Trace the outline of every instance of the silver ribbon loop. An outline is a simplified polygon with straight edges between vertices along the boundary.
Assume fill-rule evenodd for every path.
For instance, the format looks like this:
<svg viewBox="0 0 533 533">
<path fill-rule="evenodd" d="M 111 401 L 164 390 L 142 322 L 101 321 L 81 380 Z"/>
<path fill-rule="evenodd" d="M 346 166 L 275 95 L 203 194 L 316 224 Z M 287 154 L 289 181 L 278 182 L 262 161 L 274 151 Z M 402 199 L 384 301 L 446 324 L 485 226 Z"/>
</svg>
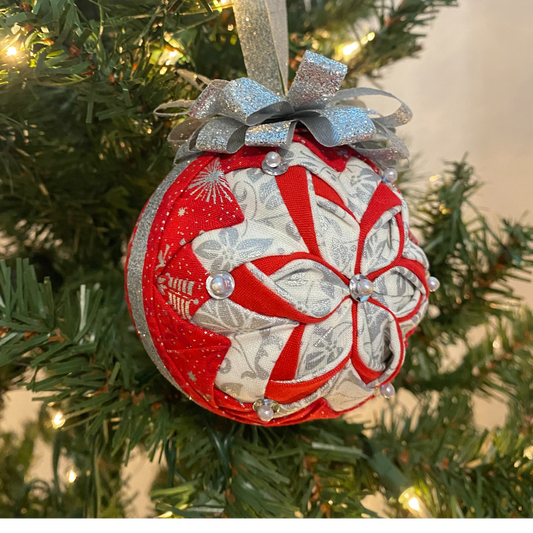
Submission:
<svg viewBox="0 0 533 533">
<path fill-rule="evenodd" d="M 234 153 L 243 146 L 277 147 L 286 148 L 290 144 L 297 124 L 303 124 L 320 144 L 329 147 L 349 145 L 378 163 L 390 165 L 397 161 L 408 157 L 408 150 L 394 132 L 394 128 L 407 123 L 412 117 L 410 109 L 393 95 L 376 89 L 362 88 L 338 90 L 347 72 L 346 66 L 308 51 L 304 55 L 292 86 L 286 97 L 282 97 L 260 84 L 248 78 L 242 78 L 232 81 L 214 80 L 205 89 L 196 101 L 180 100 L 159 106 L 156 111 L 156 115 L 165 117 L 186 114 L 197 120 L 198 128 L 191 135 L 191 128 L 195 122 L 185 121 L 176 126 L 169 139 L 175 147 L 183 139 L 177 158 L 199 151 L 209 151 L 223 153 Z M 363 96 L 382 96 L 397 100 L 401 105 L 391 115 L 383 116 L 369 109 L 346 105 Z M 178 113 L 166 113 L 167 109 L 181 107 L 189 110 Z"/>
<path fill-rule="evenodd" d="M 324 108 L 339 90 L 342 82 L 347 72 L 347 67 L 339 62 L 332 60 L 311 52 L 306 52 L 302 60 L 291 87 L 287 95 L 287 101 L 296 109 L 311 109 Z"/>
</svg>

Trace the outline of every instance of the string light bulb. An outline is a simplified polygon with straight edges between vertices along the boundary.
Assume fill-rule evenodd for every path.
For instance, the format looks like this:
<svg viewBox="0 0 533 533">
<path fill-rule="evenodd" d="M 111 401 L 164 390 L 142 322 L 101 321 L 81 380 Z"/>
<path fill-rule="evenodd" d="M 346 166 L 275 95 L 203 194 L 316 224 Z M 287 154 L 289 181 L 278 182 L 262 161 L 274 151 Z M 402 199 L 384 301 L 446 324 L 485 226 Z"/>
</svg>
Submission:
<svg viewBox="0 0 533 533">
<path fill-rule="evenodd" d="M 526 447 L 523 453 L 523 456 L 530 460 L 533 460 L 533 445 L 531 446 Z"/>
<path fill-rule="evenodd" d="M 6 55 L 9 56 L 16 56 L 18 51 L 17 52 L 17 48 L 13 46 L 10 46 L 7 50 Z"/>
<path fill-rule="evenodd" d="M 343 55 L 345 56 L 349 56 L 359 48 L 359 44 L 358 42 L 354 42 L 344 46 L 343 51 Z"/>
<path fill-rule="evenodd" d="M 74 468 L 72 466 L 68 471 L 66 475 L 68 483 L 72 484 L 73 483 L 77 480 L 78 476 L 78 475 Z"/>
<path fill-rule="evenodd" d="M 409 510 L 414 517 L 421 518 L 431 518 L 432 516 L 429 510 L 419 496 L 417 495 L 414 487 L 410 487 L 403 492 L 400 496 L 398 500 L 405 508 Z"/>
<path fill-rule="evenodd" d="M 52 425 L 54 429 L 58 429 L 62 427 L 65 424 L 66 420 L 63 413 L 60 411 L 56 411 L 53 415 L 51 421 Z"/>
<path fill-rule="evenodd" d="M 416 511 L 420 511 L 420 507 L 419 500 L 415 497 L 414 497 L 409 500 L 408 505 L 410 508 Z"/>
</svg>

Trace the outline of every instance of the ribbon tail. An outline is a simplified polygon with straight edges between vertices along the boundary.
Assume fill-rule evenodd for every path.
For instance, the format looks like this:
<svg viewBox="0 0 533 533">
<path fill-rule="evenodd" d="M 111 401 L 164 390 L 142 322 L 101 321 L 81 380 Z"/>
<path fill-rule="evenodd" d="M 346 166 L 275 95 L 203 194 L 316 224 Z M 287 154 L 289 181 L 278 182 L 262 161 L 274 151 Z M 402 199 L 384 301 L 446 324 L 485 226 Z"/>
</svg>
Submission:
<svg viewBox="0 0 533 533">
<path fill-rule="evenodd" d="M 356 143 L 352 145 L 355 150 L 362 155 L 367 157 L 384 167 L 394 165 L 401 160 L 408 160 L 409 156 L 409 151 L 405 144 L 394 133 L 378 124 L 378 135 L 371 141 L 376 141 L 375 147 L 364 143 Z M 378 143 L 381 140 L 389 145 L 383 146 Z"/>
<path fill-rule="evenodd" d="M 267 0 L 266 5 L 267 9 L 278 62 L 279 70 L 281 77 L 285 94 L 289 89 L 288 75 L 289 67 L 289 43 L 286 0 Z"/>
<path fill-rule="evenodd" d="M 280 63 L 286 59 L 288 65 L 288 42 L 287 15 L 284 0 L 233 0 L 233 8 L 248 77 L 279 95 L 283 94 L 283 81 L 287 78 L 287 74 L 279 75 L 287 66 Z"/>
<path fill-rule="evenodd" d="M 370 88 L 355 88 L 351 89 L 341 90 L 331 98 L 330 103 L 331 104 L 351 99 L 359 98 L 363 96 L 382 96 L 393 99 L 400 103 L 400 105 L 392 114 L 385 116 L 380 116 L 377 118 L 373 118 L 374 122 L 377 123 L 386 128 L 394 128 L 408 123 L 412 118 L 412 113 L 409 107 L 399 99 L 390 93 L 376 89 Z"/>
</svg>

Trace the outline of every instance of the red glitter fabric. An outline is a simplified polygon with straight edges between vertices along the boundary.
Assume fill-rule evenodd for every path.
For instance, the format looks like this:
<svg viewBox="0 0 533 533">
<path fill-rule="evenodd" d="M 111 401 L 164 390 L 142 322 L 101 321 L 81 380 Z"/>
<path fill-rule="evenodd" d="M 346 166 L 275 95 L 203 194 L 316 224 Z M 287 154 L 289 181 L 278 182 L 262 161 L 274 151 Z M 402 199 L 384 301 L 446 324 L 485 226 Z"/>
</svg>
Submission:
<svg viewBox="0 0 533 533">
<path fill-rule="evenodd" d="M 126 268 L 128 300 L 134 321 L 147 350 L 166 376 L 188 396 L 206 409 L 240 422 L 276 426 L 338 416 L 373 398 L 378 387 L 395 377 L 404 360 L 406 340 L 426 312 L 428 291 L 426 258 L 409 232 L 407 206 L 398 190 L 380 179 L 377 167 L 348 147 L 325 149 L 308 136 L 298 134 L 285 155 L 290 165 L 286 173 L 273 177 L 260 171 L 267 149 L 244 147 L 234 155 L 202 154 L 156 193 L 141 215 L 133 236 Z M 236 287 L 225 301 L 211 299 L 206 285 L 209 276 L 220 270 L 231 273 Z M 253 407 L 255 400 L 274 400 L 281 407 L 271 421 L 261 421 Z M 374 293 L 362 300 L 349 291 L 350 280 L 362 277 L 373 283 Z"/>
</svg>

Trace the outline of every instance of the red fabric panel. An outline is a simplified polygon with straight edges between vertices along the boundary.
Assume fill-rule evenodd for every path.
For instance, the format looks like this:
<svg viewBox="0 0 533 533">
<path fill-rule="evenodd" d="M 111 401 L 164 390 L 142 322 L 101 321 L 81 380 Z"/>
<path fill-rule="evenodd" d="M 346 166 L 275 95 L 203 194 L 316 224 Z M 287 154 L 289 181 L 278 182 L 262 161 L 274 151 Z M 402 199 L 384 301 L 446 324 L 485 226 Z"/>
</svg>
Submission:
<svg viewBox="0 0 533 533">
<path fill-rule="evenodd" d="M 327 317 L 317 318 L 313 318 L 298 311 L 287 302 L 262 284 L 250 271 L 245 265 L 241 265 L 232 271 L 231 273 L 235 280 L 235 289 L 230 298 L 234 302 L 252 311 L 268 316 L 274 316 L 286 318 L 305 324 L 322 322 Z M 326 316 L 330 316 L 335 310 L 334 310 Z"/>
<path fill-rule="evenodd" d="M 165 252 L 168 246 L 172 253 L 166 255 L 166 260 L 170 259 L 175 251 L 185 244 L 190 242 L 202 232 L 229 227 L 243 222 L 245 218 L 237 202 L 230 191 L 226 188 L 224 192 L 231 198 L 222 197 L 222 201 L 208 203 L 194 190 L 186 189 L 175 202 L 165 223 L 165 229 L 161 240 L 160 249 Z"/>
<path fill-rule="evenodd" d="M 280 191 L 282 197 L 292 219 L 311 254 L 321 257 L 321 254 L 317 242 L 309 194 L 306 168 L 295 166 L 289 168 L 286 173 L 276 178 L 276 182 Z"/>
<path fill-rule="evenodd" d="M 205 282 L 209 275 L 194 253 L 190 244 L 187 244 L 180 248 L 162 271 L 156 271 L 156 276 L 158 284 L 158 290 L 164 294 L 164 298 L 181 317 L 187 319 L 193 316 L 194 314 L 210 297 L 206 289 Z"/>
<path fill-rule="evenodd" d="M 379 377 L 381 373 L 368 368 L 363 362 L 359 355 L 357 341 L 358 337 L 357 332 L 358 327 L 357 324 L 357 316 L 358 304 L 354 303 L 352 307 L 353 333 L 353 340 L 351 356 L 352 364 L 364 383 L 367 384 L 373 381 Z"/>
<path fill-rule="evenodd" d="M 271 373 L 270 379 L 278 381 L 289 381 L 294 379 L 297 370 L 302 337 L 305 329 L 305 325 L 299 325 L 294 330 L 288 340 L 279 356 Z"/>
<path fill-rule="evenodd" d="M 362 218 L 360 226 L 360 233 L 358 245 L 355 273 L 360 272 L 364 244 L 368 234 L 382 215 L 388 210 L 396 206 L 401 206 L 401 200 L 384 184 L 380 182 Z"/>
<path fill-rule="evenodd" d="M 329 148 L 321 146 L 308 132 L 299 131 L 293 138 L 293 142 L 301 144 L 305 146 L 309 149 L 330 167 L 340 173 L 345 170 L 350 157 L 354 157 L 366 163 L 376 174 L 380 174 L 378 167 L 368 158 L 360 154 L 355 150 L 348 146 Z M 233 154 L 220 155 L 223 170 L 226 173 L 243 168 L 260 168 L 266 153 L 273 150 L 269 148 L 245 147 Z"/>
<path fill-rule="evenodd" d="M 317 419 L 337 418 L 343 412 L 337 412 L 332 410 L 327 402 L 324 398 L 317 400 L 306 407 L 296 412 L 279 419 L 274 419 L 270 422 L 262 422 L 254 411 L 251 403 L 242 403 L 235 400 L 215 387 L 214 392 L 216 404 L 221 408 L 216 413 L 221 415 L 220 410 L 227 417 L 237 421 L 251 424 L 270 426 L 281 426 L 290 425 Z"/>
<path fill-rule="evenodd" d="M 326 383 L 332 377 L 342 370 L 342 369 L 350 359 L 347 356 L 338 366 L 328 372 L 308 381 L 298 382 L 277 382 L 270 379 L 265 391 L 265 397 L 275 400 L 281 403 L 289 403 L 297 401 L 310 395 Z"/>
<path fill-rule="evenodd" d="M 163 363 L 183 390 L 187 394 L 202 406 L 214 405 L 213 396 L 214 381 L 219 368 L 230 345 L 230 340 L 221 335 L 206 331 L 180 318 L 168 305 L 157 291 L 153 289 L 153 295 L 151 299 L 151 306 L 147 306 L 147 318 L 155 345 Z"/>
</svg>

